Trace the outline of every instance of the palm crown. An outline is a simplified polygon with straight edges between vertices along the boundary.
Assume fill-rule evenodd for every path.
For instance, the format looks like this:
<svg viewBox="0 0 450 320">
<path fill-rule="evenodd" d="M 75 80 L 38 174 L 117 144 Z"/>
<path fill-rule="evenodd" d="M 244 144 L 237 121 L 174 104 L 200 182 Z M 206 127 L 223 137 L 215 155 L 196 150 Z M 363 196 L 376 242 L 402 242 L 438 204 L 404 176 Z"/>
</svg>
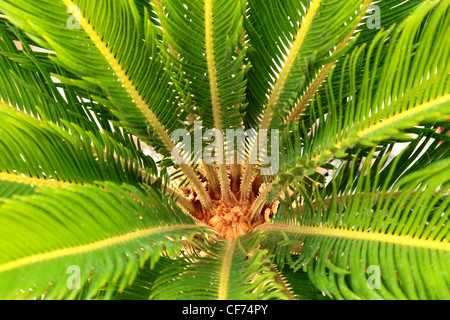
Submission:
<svg viewBox="0 0 450 320">
<path fill-rule="evenodd" d="M 340 299 L 448 299 L 450 282 L 449 207 L 448 189 L 450 180 L 448 122 L 450 115 L 450 31 L 449 1 L 380 1 L 376 5 L 381 13 L 381 29 L 368 27 L 371 1 L 303 0 L 240 1 L 208 0 L 108 0 L 0 0 L 0 82 L 0 298 L 236 299 L 320 299 L 324 296 Z M 220 132 L 253 129 L 256 134 L 241 141 L 243 152 L 231 152 L 232 162 L 208 162 L 172 136 L 178 131 L 203 134 L 208 128 Z M 264 174 L 268 161 L 250 162 L 251 155 L 258 151 L 277 161 L 275 170 Z M 214 159 L 226 158 L 230 147 L 216 135 Z M 402 152 L 395 156 L 392 149 L 399 143 L 406 143 Z M 200 139 L 200 156 L 208 147 L 205 139 Z M 277 136 L 262 134 L 273 129 Z M 183 161 L 175 162 L 173 155 L 181 156 Z"/>
</svg>

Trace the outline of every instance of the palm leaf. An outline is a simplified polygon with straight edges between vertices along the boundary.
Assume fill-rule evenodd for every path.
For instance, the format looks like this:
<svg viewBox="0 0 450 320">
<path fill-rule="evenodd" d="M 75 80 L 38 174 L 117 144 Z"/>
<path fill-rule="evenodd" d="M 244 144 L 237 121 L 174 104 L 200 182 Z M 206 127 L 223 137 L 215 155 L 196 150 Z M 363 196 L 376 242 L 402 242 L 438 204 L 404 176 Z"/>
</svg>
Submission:
<svg viewBox="0 0 450 320">
<path fill-rule="evenodd" d="M 164 1 L 164 16 L 161 11 L 160 15 L 167 40 L 176 52 L 176 56 L 171 59 L 177 64 L 184 79 L 173 79 L 180 82 L 179 87 L 183 89 L 183 94 L 192 114 L 196 114 L 203 123 L 204 128 L 215 129 L 222 133 L 227 129 L 241 127 L 243 115 L 242 111 L 245 100 L 244 57 L 244 52 L 239 49 L 244 17 L 245 1 L 234 1 L 232 5 L 222 0 L 192 1 L 188 4 L 178 0 Z M 220 163 L 219 168 L 219 180 L 222 197 L 228 201 L 233 201 L 225 163 Z M 225 152 L 221 155 L 225 160 Z"/>
<path fill-rule="evenodd" d="M 67 103 L 57 89 L 45 67 L 39 60 L 38 53 L 33 52 L 25 40 L 21 42 L 24 52 L 19 51 L 12 37 L 13 33 L 8 31 L 9 26 L 0 26 L 0 32 L 2 40 L 0 42 L 1 61 L 0 68 L 2 82 L 0 94 L 3 101 L 45 121 L 49 121 L 60 124 L 60 119 L 63 118 L 69 121 L 74 121 L 79 120 L 74 117 L 70 117 L 69 110 L 80 106 Z"/>
<path fill-rule="evenodd" d="M 138 185 L 138 183 L 151 183 L 151 175 L 156 175 L 156 169 L 149 166 L 143 167 L 145 163 L 136 158 L 133 153 L 106 134 L 100 135 L 100 139 L 90 132 L 84 132 L 76 125 L 64 122 L 67 131 L 51 123 L 46 123 L 22 113 L 15 109 L 2 105 L 0 109 L 0 160 L 1 180 L 36 185 L 57 185 L 62 182 L 77 184 L 88 184 L 97 181 L 108 181 Z"/>
<path fill-rule="evenodd" d="M 204 244 L 201 247 L 208 255 L 183 259 L 162 272 L 155 282 L 152 292 L 151 298 L 164 300 L 171 299 L 184 299 L 231 300 L 242 299 L 246 300 L 278 298 L 284 298 L 283 294 L 276 291 L 281 286 L 273 281 L 275 274 L 270 268 L 270 262 L 265 251 L 256 250 L 257 238 L 253 235 L 249 235 L 239 238 L 220 241 L 208 246 Z"/>
<path fill-rule="evenodd" d="M 261 2 L 249 2 L 250 8 L 249 23 L 246 27 L 249 37 L 249 59 L 252 64 L 248 77 L 248 96 L 249 102 L 247 122 L 251 126 L 258 125 L 259 129 L 278 128 L 292 115 L 295 119 L 302 102 L 300 95 L 303 91 L 314 92 L 326 76 L 350 40 L 363 14 L 369 5 L 370 1 L 347 1 L 344 6 L 340 1 L 324 1 L 318 0 L 313 2 L 275 1 L 268 4 Z M 250 188 L 253 172 L 253 165 L 248 165 L 244 173 L 241 185 L 241 202 L 246 203 L 250 196 Z M 313 80 L 317 71 L 325 65 L 326 72 L 317 76 L 317 81 Z M 250 153 L 257 147 L 253 144 Z"/>
<path fill-rule="evenodd" d="M 247 120 L 250 125 L 260 123 L 262 111 L 260 106 L 266 106 L 261 126 L 266 129 L 272 122 L 272 108 L 276 115 L 281 117 L 281 121 L 292 112 L 300 94 L 318 69 L 326 61 L 332 60 L 333 54 L 338 58 L 338 53 L 348 42 L 359 19 L 349 15 L 348 12 L 358 12 L 357 16 L 362 17 L 358 10 L 363 1 L 347 1 L 344 6 L 340 1 L 319 1 L 310 2 L 280 1 L 263 2 L 249 1 L 249 18 L 246 26 L 249 36 L 249 45 L 253 48 L 249 52 L 249 58 L 252 65 L 248 77 L 248 85 L 249 107 Z M 330 53 L 342 41 L 334 53 Z M 365 3 L 363 10 L 368 9 Z"/>
<path fill-rule="evenodd" d="M 57 5 L 52 1 L 25 1 L 19 2 L 0 2 L 0 9 L 8 15 L 9 20 L 26 32 L 41 46 L 55 51 L 58 63 L 82 80 L 76 79 L 72 84 L 88 87 L 99 87 L 109 98 L 111 109 L 129 131 L 154 147 L 156 151 L 168 156 L 176 149 L 169 133 L 178 128 L 182 128 L 182 114 L 175 89 L 171 83 L 170 72 L 164 72 L 171 67 L 164 62 L 157 43 L 155 26 L 151 21 L 148 13 L 142 18 L 134 2 L 115 1 L 105 6 L 106 1 L 77 1 L 65 0 Z M 210 210 L 211 200 L 190 166 L 182 163 L 181 168 L 195 188 L 205 208 Z M 73 10 L 73 15 L 80 24 L 80 28 L 68 28 L 69 10 Z M 100 6 L 105 9 L 103 13 L 96 10 Z M 68 44 L 67 39 L 73 39 Z"/>
<path fill-rule="evenodd" d="M 327 85 L 328 114 L 323 113 L 320 96 L 311 103 L 318 104 L 318 114 L 314 112 L 315 106 L 311 110 L 311 123 L 317 122 L 314 129 L 306 133 L 301 157 L 297 158 L 297 165 L 288 167 L 284 170 L 281 184 L 287 183 L 298 176 L 308 175 L 326 162 L 336 157 L 344 157 L 347 151 L 358 145 L 372 146 L 387 140 L 393 141 L 408 138 L 402 130 L 422 124 L 448 119 L 450 112 L 450 82 L 448 78 L 448 51 L 443 43 L 448 42 L 445 32 L 447 22 L 448 2 L 436 3 L 425 3 L 409 17 L 395 33 L 380 32 L 377 39 L 370 46 L 363 84 L 361 90 L 355 92 L 356 64 L 364 49 L 355 50 L 346 60 L 349 72 L 341 74 L 340 83 L 350 82 L 350 97 L 345 98 L 347 95 L 341 86 L 337 97 L 333 96 L 332 80 Z M 382 47 L 377 44 L 383 42 L 389 35 L 392 39 L 386 58 L 387 63 L 382 66 L 383 79 L 374 90 L 374 79 L 369 76 L 378 66 L 376 62 L 370 66 L 371 55 L 378 57 Z M 413 45 L 417 36 L 433 40 L 421 45 L 417 52 Z M 421 21 L 430 13 L 427 25 L 421 29 Z M 424 79 L 421 81 L 407 80 L 418 78 Z M 433 85 L 440 82 L 440 86 Z"/>
<path fill-rule="evenodd" d="M 117 292 L 113 297 L 113 299 L 120 300 L 148 300 L 152 293 L 152 289 L 156 280 L 160 275 L 162 273 L 176 263 L 177 263 L 177 260 L 165 257 L 161 257 L 157 262 L 152 265 L 151 263 L 147 262 L 140 270 L 132 284 L 133 285 L 128 286 L 121 292 Z"/>
<path fill-rule="evenodd" d="M 187 85 L 182 85 L 187 91 L 184 95 L 190 95 L 193 103 L 192 112 L 198 114 L 206 128 L 215 128 L 222 132 L 224 129 L 233 128 L 241 125 L 243 115 L 240 111 L 245 99 L 245 85 L 243 67 L 244 51 L 238 52 L 239 42 L 239 37 L 242 32 L 245 5 L 244 1 L 234 1 L 231 5 L 220 0 L 192 1 L 188 4 L 182 1 L 172 0 L 163 2 L 166 16 L 161 15 L 167 40 L 177 52 L 174 62 L 178 63 L 183 72 Z"/>
<path fill-rule="evenodd" d="M 296 272 L 290 269 L 284 268 L 281 273 L 286 282 L 290 284 L 291 289 L 294 295 L 296 300 L 325 300 L 330 299 L 323 295 L 314 285 L 310 280 L 307 273 L 300 270 Z"/>
<path fill-rule="evenodd" d="M 367 161 L 362 173 L 355 183 L 351 177 L 342 197 L 336 191 L 329 199 L 324 199 L 317 190 L 312 192 L 311 200 L 304 198 L 305 206 L 296 201 L 289 203 L 283 200 L 283 207 L 274 219 L 273 223 L 262 226 L 260 230 L 270 239 L 267 243 L 271 252 L 277 252 L 277 260 L 281 263 L 289 263 L 296 269 L 302 268 L 309 273 L 310 278 L 316 286 L 327 294 L 336 298 L 365 299 L 448 299 L 448 282 L 450 254 L 448 218 L 448 206 L 449 162 L 447 158 L 424 169 L 403 177 L 389 190 L 387 182 L 380 191 L 376 190 L 377 180 L 371 185 L 369 162 Z M 377 290 L 366 284 L 371 281 L 367 272 L 376 268 L 380 271 Z M 289 253 L 293 244 L 302 254 L 294 261 Z M 278 248 L 274 247 L 274 243 L 285 243 Z"/>
<path fill-rule="evenodd" d="M 394 0 L 382 0 L 369 7 L 365 16 L 361 20 L 361 24 L 355 32 L 357 38 L 350 42 L 352 49 L 368 45 L 376 39 L 380 30 L 394 30 L 401 27 L 403 22 L 411 15 L 415 8 L 423 2 L 419 0 L 408 1 Z M 334 73 L 338 74 L 350 72 L 346 69 L 347 63 L 345 57 L 348 51 L 344 49 L 337 62 L 325 65 L 317 75 L 313 83 L 303 95 L 296 107 L 296 113 L 291 114 L 289 120 L 293 121 L 300 112 L 305 116 L 309 115 L 308 109 L 312 105 L 306 106 L 313 98 L 314 90 L 309 89 L 317 89 L 317 85 L 322 84 L 319 90 L 322 101 L 322 105 L 325 109 L 328 103 L 326 92 L 330 87 L 334 90 L 333 95 L 338 96 L 339 90 L 350 91 L 350 82 L 341 83 L 341 78 L 337 77 L 331 78 L 327 77 L 330 71 L 330 67 L 334 67 Z M 370 76 L 373 78 L 373 88 L 375 89 L 381 76 L 381 67 L 386 61 L 386 53 L 390 40 L 389 38 L 385 40 L 386 43 L 379 43 L 381 53 L 377 56 L 367 56 L 367 51 L 363 52 L 358 62 L 354 67 L 358 69 L 354 73 L 354 88 L 351 90 L 360 90 L 362 84 L 364 79 L 364 61 L 371 59 L 370 66 L 374 62 L 376 57 L 379 68 Z M 332 86 L 324 85 L 329 81 L 333 81 Z M 377 26 L 371 25 L 374 21 L 381 25 Z M 302 117 L 303 120 L 308 121 L 307 117 Z"/>
<path fill-rule="evenodd" d="M 85 187 L 73 186 L 64 189 L 42 188 L 37 194 L 15 200 L 6 200 L 0 208 L 2 252 L 0 256 L 0 276 L 2 284 L 0 295 L 3 299 L 44 297 L 48 299 L 59 299 L 65 297 L 76 298 L 82 291 L 86 299 L 96 294 L 98 290 L 108 283 L 113 290 L 115 281 L 119 283 L 120 289 L 132 282 L 139 268 L 149 259 L 155 264 L 163 250 L 172 256 L 181 247 L 180 236 L 188 237 L 207 230 L 198 226 L 171 203 L 166 200 L 161 200 L 159 195 L 149 189 L 143 193 L 132 187 L 108 183 Z M 79 290 L 68 285 L 68 271 L 69 266 L 77 266 L 80 272 L 78 280 Z"/>
<path fill-rule="evenodd" d="M 378 186 L 382 188 L 384 184 L 387 188 L 392 187 L 396 181 L 402 177 L 426 167 L 434 163 L 449 157 L 449 149 L 450 145 L 447 141 L 441 142 L 439 138 L 445 139 L 445 135 L 435 136 L 435 131 L 431 130 L 429 133 L 422 132 L 414 139 L 408 143 L 401 152 L 394 156 L 395 151 L 392 148 L 396 145 L 392 143 L 389 147 L 377 152 L 376 159 L 372 159 L 371 182 L 378 180 Z M 353 161 L 347 161 L 339 166 L 333 184 L 329 184 L 326 189 L 331 193 L 335 187 L 340 191 L 344 190 L 348 184 L 348 178 L 353 177 L 356 187 L 356 182 L 360 174 L 364 174 L 364 170 L 353 174 L 356 168 L 362 166 L 365 161 L 368 161 L 367 154 L 360 152 L 355 154 Z M 381 168 L 382 163 L 385 165 Z M 437 140 L 432 139 L 437 137 Z"/>
</svg>

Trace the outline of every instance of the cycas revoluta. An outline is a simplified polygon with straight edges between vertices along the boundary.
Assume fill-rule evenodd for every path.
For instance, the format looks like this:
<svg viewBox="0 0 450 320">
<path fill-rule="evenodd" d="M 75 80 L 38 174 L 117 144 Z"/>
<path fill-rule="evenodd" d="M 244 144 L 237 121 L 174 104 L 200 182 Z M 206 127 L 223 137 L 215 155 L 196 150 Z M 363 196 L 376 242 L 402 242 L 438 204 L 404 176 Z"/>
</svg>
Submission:
<svg viewBox="0 0 450 320">
<path fill-rule="evenodd" d="M 208 0 L 103 1 L 99 0 L 0 0 L 0 64 L 0 298 L 161 299 L 339 299 L 448 299 L 450 284 L 449 205 L 450 163 L 449 156 L 450 78 L 449 1 L 381 1 L 371 8 L 371 1 L 301 0 L 240 1 Z M 219 137 L 228 130 L 256 132 L 232 147 Z M 380 12 L 380 28 L 368 27 L 373 11 Z M 174 139 L 178 131 L 199 139 Z M 392 150 L 400 142 L 406 147 L 397 155 Z M 208 128 L 215 136 L 206 138 Z"/>
</svg>

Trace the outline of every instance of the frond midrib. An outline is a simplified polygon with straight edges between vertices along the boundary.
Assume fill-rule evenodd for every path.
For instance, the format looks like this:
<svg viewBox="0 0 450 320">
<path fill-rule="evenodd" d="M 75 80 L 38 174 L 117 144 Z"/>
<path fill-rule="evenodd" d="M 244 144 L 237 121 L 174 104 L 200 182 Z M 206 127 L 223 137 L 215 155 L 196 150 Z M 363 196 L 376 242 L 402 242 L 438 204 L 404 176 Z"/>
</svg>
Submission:
<svg viewBox="0 0 450 320">
<path fill-rule="evenodd" d="M 272 118 L 272 107 L 276 105 L 283 90 L 290 72 L 291 72 L 292 68 L 297 57 L 298 53 L 302 47 L 307 34 L 314 19 L 316 13 L 321 3 L 321 0 L 313 0 L 311 5 L 308 10 L 304 21 L 299 29 L 298 33 L 296 37 L 293 45 L 287 58 L 284 66 L 276 82 L 268 103 L 266 107 L 260 129 L 268 129 L 270 125 Z"/>
<path fill-rule="evenodd" d="M 392 116 L 383 121 L 374 124 L 361 129 L 353 134 L 346 139 L 348 140 L 355 137 L 357 141 L 349 145 L 346 141 L 341 141 L 334 144 L 332 148 L 320 152 L 313 158 L 308 161 L 315 163 L 319 161 L 323 155 L 328 155 L 327 159 L 335 155 L 337 151 L 343 151 L 354 146 L 358 142 L 366 138 L 375 132 L 384 128 L 391 126 L 395 123 L 416 115 L 421 112 L 425 111 L 436 106 L 444 103 L 450 101 L 450 94 L 447 94 L 440 97 L 417 106 L 411 108 L 403 112 L 396 114 Z M 335 149 L 335 152 L 330 151 Z M 321 162 L 325 163 L 326 161 Z"/>
<path fill-rule="evenodd" d="M 450 94 L 447 94 L 440 97 L 418 106 L 407 110 L 405 112 L 397 114 L 383 121 L 377 123 L 362 130 L 357 134 L 360 139 L 365 137 L 376 131 L 389 126 L 393 123 L 404 119 L 410 117 L 412 117 L 418 113 L 419 113 L 437 105 L 443 104 L 450 101 Z"/>
<path fill-rule="evenodd" d="M 30 177 L 24 177 L 21 175 L 10 173 L 4 172 L 0 172 L 0 181 L 6 181 L 16 183 L 31 185 L 39 187 L 46 187 L 65 188 L 76 185 L 82 185 L 74 182 L 68 182 L 55 180 L 45 179 Z"/>
<path fill-rule="evenodd" d="M 236 240 L 235 238 L 231 238 L 228 243 L 226 252 L 224 256 L 223 261 L 221 272 L 221 276 L 219 286 L 218 296 L 218 300 L 226 300 L 227 298 L 228 287 L 229 279 L 230 275 L 231 265 L 234 249 L 236 245 Z"/>
<path fill-rule="evenodd" d="M 82 13 L 77 11 L 76 14 L 81 26 L 86 33 L 111 67 L 117 77 L 124 86 L 126 90 L 140 111 L 151 125 L 155 128 L 161 138 L 169 149 L 170 150 L 172 149 L 173 143 L 162 125 L 144 101 L 123 69 L 115 57 L 107 46 Z M 67 8 L 76 6 L 72 0 L 63 0 L 63 1 Z"/>
<path fill-rule="evenodd" d="M 79 10 L 74 14 L 76 14 L 79 21 L 80 25 L 106 60 L 128 93 L 139 110 L 150 124 L 154 128 L 168 150 L 171 151 L 177 149 L 164 127 L 142 98 L 125 72 L 110 50 L 88 21 Z M 180 166 L 188 179 L 193 185 L 198 194 L 199 199 L 207 210 L 207 211 L 211 211 L 211 199 L 195 173 L 189 165 L 182 163 Z M 63 2 L 67 8 L 75 6 L 74 2 L 71 0 L 63 0 Z M 46 36 L 44 36 L 48 42 L 50 39 Z"/>
<path fill-rule="evenodd" d="M 281 232 L 294 233 L 311 236 L 321 236 L 334 237 L 346 239 L 381 242 L 411 247 L 428 249 L 432 249 L 444 251 L 450 251 L 450 245 L 449 243 L 400 235 L 389 234 L 385 234 L 374 232 L 367 232 L 355 230 L 350 230 L 338 228 L 325 227 L 303 226 L 291 225 L 279 223 L 273 223 L 271 224 L 264 224 L 256 229 L 260 231 L 277 231 Z"/>
<path fill-rule="evenodd" d="M 217 72 L 214 49 L 213 10 L 213 0 L 205 0 L 205 41 L 206 57 L 209 80 L 213 117 L 215 129 L 222 133 L 224 129 L 223 124 L 221 107 Z M 228 179 L 227 168 L 225 164 L 219 164 L 219 180 L 222 196 L 227 202 L 232 202 L 232 197 L 229 180 Z M 224 154 L 221 155 L 224 159 Z"/>
<path fill-rule="evenodd" d="M 278 77 L 263 113 L 261 123 L 259 130 L 266 130 L 269 128 L 272 121 L 273 113 L 272 107 L 276 105 L 283 90 L 289 75 L 293 67 L 299 51 L 302 47 L 307 34 L 312 23 L 316 12 L 321 4 L 321 0 L 314 0 L 309 8 L 304 20 L 299 29 L 284 65 Z M 241 203 L 246 203 L 250 196 L 250 191 L 253 175 L 253 171 L 254 165 L 250 164 L 245 169 L 241 183 Z M 251 154 L 256 145 L 253 145 L 249 154 Z M 259 131 L 257 134 L 256 141 L 259 139 Z"/>
<path fill-rule="evenodd" d="M 336 60 L 329 63 L 323 67 L 314 79 L 310 86 L 300 99 L 297 104 L 291 112 L 291 113 L 285 121 L 285 124 L 292 124 L 298 117 L 312 98 L 337 62 Z M 367 11 L 372 1 L 370 0 L 365 0 L 363 4 L 361 12 L 357 18 L 354 26 L 347 36 L 338 44 L 333 52 L 332 56 L 336 56 L 347 45 L 351 39 L 364 15 Z"/>
<path fill-rule="evenodd" d="M 112 237 L 98 241 L 74 247 L 70 247 L 47 252 L 40 253 L 15 260 L 2 264 L 0 264 L 0 273 L 6 272 L 15 269 L 33 264 L 42 262 L 80 254 L 84 254 L 131 241 L 158 233 L 175 231 L 198 228 L 202 228 L 201 226 L 193 225 L 176 225 L 178 226 L 159 227 L 140 230 Z"/>
<path fill-rule="evenodd" d="M 218 82 L 216 68 L 214 49 L 213 18 L 213 13 L 212 0 L 205 0 L 205 43 L 207 66 L 210 86 L 210 90 L 214 123 L 216 129 L 222 132 L 223 130 L 221 110 L 219 94 Z"/>
</svg>

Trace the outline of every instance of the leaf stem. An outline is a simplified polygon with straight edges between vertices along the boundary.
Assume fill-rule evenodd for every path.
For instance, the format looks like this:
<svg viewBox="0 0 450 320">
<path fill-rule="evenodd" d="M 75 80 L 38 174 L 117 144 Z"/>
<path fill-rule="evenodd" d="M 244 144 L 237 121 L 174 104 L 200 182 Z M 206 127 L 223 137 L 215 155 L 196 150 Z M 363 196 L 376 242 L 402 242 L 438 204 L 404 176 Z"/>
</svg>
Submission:
<svg viewBox="0 0 450 320">
<path fill-rule="evenodd" d="M 311 236 L 319 236 L 334 237 L 347 239 L 382 242 L 405 246 L 420 248 L 440 250 L 446 252 L 450 252 L 450 244 L 446 242 L 441 242 L 437 241 L 410 237 L 401 235 L 376 233 L 372 231 L 365 231 L 349 230 L 341 228 L 309 226 L 305 226 L 277 223 L 273 223 L 269 224 L 264 224 L 254 229 L 264 232 L 262 231 L 277 231 L 281 232 L 294 233 Z"/>
<path fill-rule="evenodd" d="M 228 240 L 228 244 L 226 252 L 224 256 L 223 264 L 222 265 L 220 282 L 218 296 L 218 300 L 226 300 L 227 298 L 228 286 L 229 281 L 231 264 L 234 250 L 236 245 L 236 238 L 232 238 Z"/>
<path fill-rule="evenodd" d="M 222 115 L 219 91 L 215 58 L 214 49 L 213 18 L 213 0 L 205 0 L 205 36 L 206 56 L 208 71 L 210 86 L 210 90 L 212 107 L 215 130 L 216 129 L 223 134 L 223 128 Z M 224 163 L 218 165 L 219 169 L 219 179 L 221 190 L 222 198 L 229 203 L 235 202 L 234 196 L 232 194 L 226 164 Z M 222 159 L 225 159 L 225 152 L 223 151 Z M 225 149 L 222 141 L 222 150 L 226 150 Z"/>
<path fill-rule="evenodd" d="M 299 116 L 321 85 L 328 75 L 331 70 L 336 64 L 337 60 L 336 60 L 324 66 L 314 80 L 300 99 L 298 103 L 285 121 L 285 124 L 292 124 Z M 369 7 L 372 1 L 370 0 L 365 0 L 363 5 L 362 10 L 357 19 L 353 28 L 349 34 L 337 45 L 332 55 L 336 55 L 338 53 L 347 45 L 359 24 L 364 15 Z"/>
<path fill-rule="evenodd" d="M 289 75 L 293 67 L 298 54 L 303 45 L 307 33 L 311 25 L 317 11 L 321 3 L 321 0 L 314 0 L 309 8 L 304 20 L 297 33 L 294 43 L 291 48 L 288 56 L 275 84 L 266 107 L 263 112 L 262 122 L 259 128 L 265 130 L 269 128 L 272 121 L 273 112 L 272 108 L 276 106 L 287 81 Z M 253 173 L 254 165 L 249 163 L 245 170 L 241 185 L 241 203 L 247 203 L 249 199 L 251 184 L 253 180 Z M 257 142 L 250 148 L 252 149 L 257 148 Z M 259 133 L 258 133 L 256 141 L 259 141 Z"/>
<path fill-rule="evenodd" d="M 79 12 L 77 17 L 82 28 L 105 58 L 120 81 L 140 111 L 155 130 L 168 150 L 178 150 L 164 127 L 140 95 L 136 89 L 128 76 L 113 54 L 104 42 L 81 12 Z M 192 184 L 198 195 L 198 197 L 202 204 L 208 212 L 212 212 L 212 201 L 204 187 L 191 167 L 187 164 L 182 163 L 180 166 L 187 178 Z M 64 3 L 68 8 L 75 5 L 72 0 L 63 0 Z"/>
</svg>

